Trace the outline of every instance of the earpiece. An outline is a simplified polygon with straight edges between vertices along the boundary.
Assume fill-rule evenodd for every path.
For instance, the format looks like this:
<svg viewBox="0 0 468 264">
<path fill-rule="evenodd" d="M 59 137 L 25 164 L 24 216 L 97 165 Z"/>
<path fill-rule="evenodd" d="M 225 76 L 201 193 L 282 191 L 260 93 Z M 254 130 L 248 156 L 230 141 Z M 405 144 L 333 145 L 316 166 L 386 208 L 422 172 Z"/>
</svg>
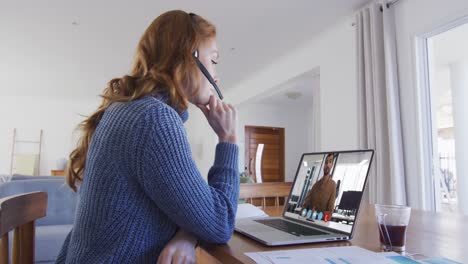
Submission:
<svg viewBox="0 0 468 264">
<path fill-rule="evenodd" d="M 199 59 L 199 54 L 197 49 L 193 52 L 193 56 L 199 68 L 204 75 L 212 85 L 217 93 L 220 99 L 223 100 L 223 96 L 221 92 L 213 78 L 208 71 L 204 66 Z"/>
</svg>

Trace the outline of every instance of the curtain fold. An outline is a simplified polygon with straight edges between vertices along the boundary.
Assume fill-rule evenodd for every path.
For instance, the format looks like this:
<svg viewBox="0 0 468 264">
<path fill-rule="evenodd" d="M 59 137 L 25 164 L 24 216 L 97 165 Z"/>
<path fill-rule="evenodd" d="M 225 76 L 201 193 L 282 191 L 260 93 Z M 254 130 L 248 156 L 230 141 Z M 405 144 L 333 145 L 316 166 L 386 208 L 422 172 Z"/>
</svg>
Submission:
<svg viewBox="0 0 468 264">
<path fill-rule="evenodd" d="M 369 178 L 368 194 L 369 202 L 374 203 L 397 204 L 407 204 L 407 196 L 404 165 L 404 158 L 399 93 L 396 52 L 395 26 L 393 11 L 382 3 L 371 3 L 356 14 L 357 54 L 358 120 L 359 147 L 364 148 L 370 148 L 375 149 L 375 157 Z"/>
</svg>

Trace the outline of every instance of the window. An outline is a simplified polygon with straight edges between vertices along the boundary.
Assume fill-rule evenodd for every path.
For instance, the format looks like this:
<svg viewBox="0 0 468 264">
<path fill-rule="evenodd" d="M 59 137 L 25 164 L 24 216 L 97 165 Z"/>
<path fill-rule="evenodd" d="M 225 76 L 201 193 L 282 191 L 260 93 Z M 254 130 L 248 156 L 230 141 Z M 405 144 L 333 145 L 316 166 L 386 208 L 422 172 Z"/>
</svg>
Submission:
<svg viewBox="0 0 468 264">
<path fill-rule="evenodd" d="M 464 192 L 468 192 L 468 166 L 464 164 L 468 158 L 468 120 L 465 115 L 468 111 L 468 92 L 468 48 L 468 23 L 457 23 L 459 24 L 436 34 L 431 35 L 424 39 L 425 60 L 425 80 L 427 92 L 426 100 L 422 102 L 428 113 L 426 117 L 427 131 L 430 135 L 425 135 L 429 140 L 431 153 L 433 192 L 435 207 L 438 211 L 447 212 L 458 212 L 461 208 L 463 212 L 468 213 L 468 199 L 462 197 Z"/>
</svg>

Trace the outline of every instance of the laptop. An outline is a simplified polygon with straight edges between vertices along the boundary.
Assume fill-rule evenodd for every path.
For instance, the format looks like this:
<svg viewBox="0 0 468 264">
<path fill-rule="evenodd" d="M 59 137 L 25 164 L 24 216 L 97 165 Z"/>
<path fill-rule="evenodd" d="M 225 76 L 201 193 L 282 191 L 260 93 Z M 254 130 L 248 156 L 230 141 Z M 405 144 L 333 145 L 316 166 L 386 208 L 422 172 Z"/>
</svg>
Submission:
<svg viewBox="0 0 468 264">
<path fill-rule="evenodd" d="M 357 150 L 353 151 L 341 151 L 310 153 L 304 153 L 300 160 L 290 194 L 285 201 L 282 217 L 245 218 L 236 220 L 235 231 L 247 236 L 266 245 L 272 246 L 346 240 L 350 240 L 353 236 L 354 228 L 358 219 L 358 213 L 374 153 L 374 150 Z"/>
</svg>

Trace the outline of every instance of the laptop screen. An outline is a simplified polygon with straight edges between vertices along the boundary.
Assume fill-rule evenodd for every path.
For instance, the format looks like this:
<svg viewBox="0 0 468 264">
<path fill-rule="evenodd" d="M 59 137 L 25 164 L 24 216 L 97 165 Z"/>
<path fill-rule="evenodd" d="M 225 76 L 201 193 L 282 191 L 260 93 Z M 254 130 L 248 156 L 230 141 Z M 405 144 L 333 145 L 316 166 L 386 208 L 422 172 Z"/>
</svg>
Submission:
<svg viewBox="0 0 468 264">
<path fill-rule="evenodd" d="M 303 154 L 301 159 L 290 195 L 285 207 L 284 216 L 308 223 L 312 223 L 324 226 L 346 233 L 351 233 L 359 208 L 373 155 L 373 150 L 364 150 L 360 151 L 350 151 L 318 153 Z"/>
</svg>

